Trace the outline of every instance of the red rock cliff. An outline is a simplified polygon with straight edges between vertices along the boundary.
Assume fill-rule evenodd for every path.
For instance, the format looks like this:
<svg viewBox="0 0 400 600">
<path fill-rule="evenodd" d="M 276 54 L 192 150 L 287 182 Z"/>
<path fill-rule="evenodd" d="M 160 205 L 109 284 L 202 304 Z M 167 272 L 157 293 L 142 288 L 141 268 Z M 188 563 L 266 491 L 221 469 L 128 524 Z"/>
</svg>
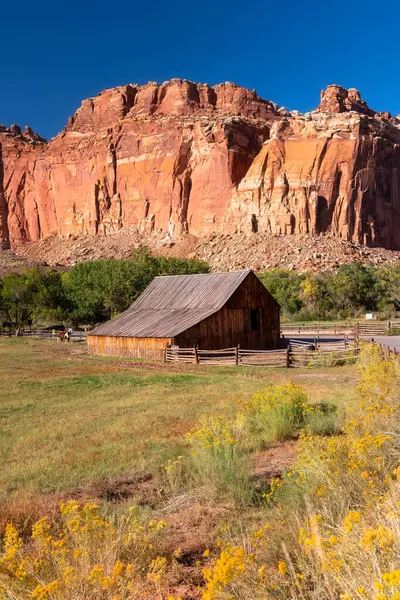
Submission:
<svg viewBox="0 0 400 600">
<path fill-rule="evenodd" d="M 317 110 L 304 115 L 278 108 L 274 103 L 261 99 L 255 92 L 227 83 L 212 87 L 183 80 L 172 80 L 161 85 L 150 83 L 144 86 L 129 85 L 103 92 L 96 98 L 85 100 L 62 132 L 47 144 L 27 127 L 23 133 L 16 125 L 8 130 L 0 125 L 0 244 L 15 247 L 31 240 L 37 240 L 53 232 L 64 234 L 84 232 L 106 234 L 123 227 L 138 228 L 144 235 L 155 228 L 164 231 L 173 239 L 186 231 L 200 236 L 216 231 L 235 231 L 264 230 L 273 234 L 311 233 L 320 234 L 326 232 L 364 244 L 400 248 L 400 122 L 387 113 L 377 114 L 366 105 L 357 90 L 331 86 L 321 93 L 321 103 Z"/>
</svg>

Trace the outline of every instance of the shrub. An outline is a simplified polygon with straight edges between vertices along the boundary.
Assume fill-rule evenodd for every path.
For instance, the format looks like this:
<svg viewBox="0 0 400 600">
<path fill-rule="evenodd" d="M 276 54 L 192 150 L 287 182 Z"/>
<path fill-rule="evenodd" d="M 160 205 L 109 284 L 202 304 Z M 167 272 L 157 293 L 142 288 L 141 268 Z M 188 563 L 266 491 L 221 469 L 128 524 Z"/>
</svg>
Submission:
<svg viewBox="0 0 400 600">
<path fill-rule="evenodd" d="M 16 528 L 10 524 L 6 528 L 0 560 L 0 591 L 3 598 L 43 600 L 72 600 L 78 598 L 109 600 L 117 597 L 122 600 L 140 597 L 139 589 L 151 596 L 159 593 L 159 583 L 166 566 L 166 558 L 157 555 L 157 539 L 166 525 L 164 521 L 152 520 L 145 524 L 139 522 L 133 509 L 127 512 L 116 522 L 103 518 L 97 505 L 90 503 L 82 505 L 74 501 L 61 505 L 59 520 L 50 522 L 46 517 L 34 523 L 29 539 L 22 539 Z"/>
<path fill-rule="evenodd" d="M 179 456 L 175 459 L 172 459 L 165 465 L 163 474 L 164 476 L 164 480 L 167 491 L 171 494 L 176 494 L 188 487 L 190 478 L 187 461 L 185 461 L 185 456 Z"/>
<path fill-rule="evenodd" d="M 310 407 L 305 416 L 305 426 L 308 428 L 312 435 L 319 436 L 329 436 L 335 434 L 339 434 L 341 429 L 341 420 L 336 406 L 325 402 L 320 403 Z"/>
<path fill-rule="evenodd" d="M 203 600 L 225 600 L 229 598 L 259 600 L 297 598 L 304 600 L 400 600 L 400 528 L 399 524 L 400 488 L 400 470 L 398 450 L 399 413 L 399 362 L 392 360 L 383 360 L 375 347 L 368 347 L 362 352 L 358 397 L 346 414 L 342 435 L 328 438 L 313 435 L 308 431 L 301 435 L 300 450 L 296 464 L 277 488 L 278 503 L 268 513 L 273 520 L 247 537 L 242 543 L 223 542 L 220 556 L 204 571 L 206 583 Z M 225 578 L 222 558 L 228 560 L 231 555 L 241 560 L 232 565 Z M 297 503 L 293 503 L 289 488 L 298 489 Z M 278 539 L 281 549 L 278 557 L 271 552 L 271 547 L 278 548 Z M 334 413 L 328 408 L 324 410 L 327 415 Z M 230 550 L 224 554 L 225 546 Z"/>
<path fill-rule="evenodd" d="M 247 501 L 252 497 L 252 487 L 250 483 L 250 476 L 249 457 L 245 442 L 246 424 L 243 418 L 239 415 L 231 420 L 215 416 L 204 416 L 201 420 L 199 426 L 194 428 L 188 435 L 187 439 L 191 447 L 191 463 L 193 472 L 197 478 L 198 483 L 211 494 L 226 495 L 236 500 Z"/>
<path fill-rule="evenodd" d="M 246 416 L 249 421 L 251 430 L 253 435 L 260 440 L 262 445 L 267 445 L 273 442 L 281 441 L 293 437 L 293 434 L 303 426 L 305 414 L 309 408 L 307 396 L 300 386 L 289 383 L 287 384 L 270 386 L 255 394 L 250 402 L 246 403 L 245 408 L 245 412 Z"/>
</svg>

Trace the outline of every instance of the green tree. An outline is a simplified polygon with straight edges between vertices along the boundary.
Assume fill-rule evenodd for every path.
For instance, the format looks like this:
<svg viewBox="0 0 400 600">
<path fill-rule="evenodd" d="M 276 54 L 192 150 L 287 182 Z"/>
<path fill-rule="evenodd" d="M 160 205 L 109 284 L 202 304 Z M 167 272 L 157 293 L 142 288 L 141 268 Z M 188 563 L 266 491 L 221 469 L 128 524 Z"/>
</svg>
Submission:
<svg viewBox="0 0 400 600">
<path fill-rule="evenodd" d="M 23 271 L 19 273 L 12 273 L 4 276 L 1 281 L 0 292 L 0 315 L 3 322 L 7 322 L 15 329 L 26 325 L 32 321 L 42 318 L 60 318 L 67 308 L 67 304 L 61 281 L 61 273 L 50 270 L 42 272 L 37 268 Z"/>
<path fill-rule="evenodd" d="M 288 318 L 300 312 L 303 307 L 302 292 L 301 285 L 302 281 L 306 279 L 306 275 L 299 274 L 295 272 L 282 269 L 276 269 L 259 274 L 259 277 L 262 282 L 281 306 L 282 314 Z"/>
<path fill-rule="evenodd" d="M 400 310 L 400 265 L 396 264 L 394 265 L 388 265 L 377 269 L 377 275 L 381 283 L 382 289 L 382 296 L 379 302 L 379 310 L 386 311 L 392 313 Z"/>
<path fill-rule="evenodd" d="M 4 277 L 2 281 L 0 303 L 0 311 L 3 320 L 15 329 L 28 323 L 32 316 L 34 303 L 35 288 L 25 275 L 13 273 Z"/>
<path fill-rule="evenodd" d="M 155 276 L 209 272 L 210 268 L 205 262 L 197 260 L 159 257 L 152 255 L 146 248 L 133 251 L 131 259 L 121 260 L 114 259 L 90 261 L 76 265 L 67 273 L 63 274 L 63 282 L 66 295 L 72 307 L 71 316 L 74 322 L 91 323 L 96 323 L 104 321 L 127 309 L 151 282 Z"/>
<path fill-rule="evenodd" d="M 338 270 L 330 280 L 330 294 L 332 298 L 335 309 L 340 312 L 342 316 L 350 316 L 362 311 L 376 311 L 382 296 L 382 285 L 380 280 L 374 267 L 365 266 L 357 262 L 340 266 Z"/>
</svg>

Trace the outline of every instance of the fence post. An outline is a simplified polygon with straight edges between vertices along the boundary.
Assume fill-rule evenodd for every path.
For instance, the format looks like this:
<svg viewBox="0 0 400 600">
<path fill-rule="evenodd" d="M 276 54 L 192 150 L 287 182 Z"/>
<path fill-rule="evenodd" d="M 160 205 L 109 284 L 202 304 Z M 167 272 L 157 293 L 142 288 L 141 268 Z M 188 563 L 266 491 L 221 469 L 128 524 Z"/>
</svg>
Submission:
<svg viewBox="0 0 400 600">
<path fill-rule="evenodd" d="M 238 344 L 235 349 L 235 359 L 236 365 L 239 365 L 239 352 L 240 344 Z"/>
<path fill-rule="evenodd" d="M 195 360 L 195 364 L 199 364 L 198 348 L 196 345 L 194 348 Z"/>
<path fill-rule="evenodd" d="M 288 345 L 286 351 L 286 368 L 289 368 L 290 366 L 290 345 Z"/>
</svg>

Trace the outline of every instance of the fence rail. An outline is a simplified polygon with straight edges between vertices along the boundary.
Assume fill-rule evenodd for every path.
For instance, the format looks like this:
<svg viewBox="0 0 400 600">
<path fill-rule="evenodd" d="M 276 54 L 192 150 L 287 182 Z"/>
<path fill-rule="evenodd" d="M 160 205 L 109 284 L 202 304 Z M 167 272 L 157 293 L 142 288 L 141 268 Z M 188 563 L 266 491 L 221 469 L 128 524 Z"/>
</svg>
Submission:
<svg viewBox="0 0 400 600">
<path fill-rule="evenodd" d="M 378 335 L 384 335 L 390 333 L 392 326 L 391 322 L 374 322 L 368 323 L 358 323 L 357 329 L 357 333 L 359 337 L 372 337 Z"/>
<path fill-rule="evenodd" d="M 398 348 L 388 346 L 383 344 L 378 344 L 382 358 L 388 359 L 393 357 L 397 359 L 400 355 L 400 351 L 396 349 Z"/>
<path fill-rule="evenodd" d="M 277 367 L 289 367 L 289 347 L 288 349 L 265 351 L 243 350 L 239 350 L 239 356 L 240 364 L 244 366 L 254 366 Z"/>
<path fill-rule="evenodd" d="M 367 321 L 339 324 L 324 324 L 312 323 L 305 325 L 291 325 L 281 324 L 281 335 L 285 336 L 296 335 L 309 335 L 318 336 L 339 335 L 361 337 L 372 337 L 375 335 L 382 335 L 389 334 L 393 328 L 400 328 L 400 320 L 376 321 Z"/>
<path fill-rule="evenodd" d="M 59 331 L 57 331 L 53 334 L 51 330 L 42 330 L 23 330 L 18 333 L 18 337 L 31 337 L 43 339 L 55 339 L 59 337 Z M 76 340 L 82 340 L 82 341 L 87 339 L 87 335 L 86 331 L 73 331 L 69 339 Z M 16 333 L 12 331 L 6 330 L 0 330 L 0 337 L 16 337 Z"/>
<path fill-rule="evenodd" d="M 334 366 L 340 364 L 344 364 L 350 361 L 355 362 L 359 357 L 359 348 L 355 347 L 354 348 L 338 350 L 324 351 L 292 351 L 290 355 L 290 366 L 295 367 L 329 366 Z"/>
<path fill-rule="evenodd" d="M 325 348 L 323 344 L 318 350 L 312 350 L 305 346 L 299 348 L 289 345 L 286 349 L 264 350 L 253 350 L 236 347 L 220 350 L 207 350 L 195 348 L 168 347 L 165 352 L 165 361 L 169 362 L 206 365 L 228 365 L 274 367 L 286 368 L 304 366 L 330 366 L 336 364 L 343 364 L 357 359 L 359 354 L 358 346 L 348 347 L 341 346 Z"/>
<path fill-rule="evenodd" d="M 345 337 L 341 340 L 333 341 L 321 341 L 321 339 L 315 337 L 308 340 L 300 340 L 288 338 L 288 342 L 292 350 L 319 350 L 328 352 L 329 351 L 336 351 L 345 350 L 350 348 L 356 345 L 356 341 L 354 337 L 343 336 Z"/>
<path fill-rule="evenodd" d="M 165 358 L 167 362 L 182 362 L 194 364 L 221 365 L 271 366 L 287 366 L 289 349 L 265 350 L 246 350 L 239 347 L 235 347 L 219 350 L 207 350 L 195 348 L 190 348 L 168 347 L 165 353 Z"/>
<path fill-rule="evenodd" d="M 177 348 L 173 347 L 171 348 L 167 348 L 165 354 L 165 358 L 167 362 L 171 362 L 190 363 L 192 364 L 197 362 L 196 359 L 196 348 Z"/>
<path fill-rule="evenodd" d="M 354 334 L 357 323 L 331 324 L 326 324 L 310 323 L 306 325 L 297 325 L 281 324 L 281 334 L 286 336 L 291 335 L 350 335 Z"/>
</svg>

